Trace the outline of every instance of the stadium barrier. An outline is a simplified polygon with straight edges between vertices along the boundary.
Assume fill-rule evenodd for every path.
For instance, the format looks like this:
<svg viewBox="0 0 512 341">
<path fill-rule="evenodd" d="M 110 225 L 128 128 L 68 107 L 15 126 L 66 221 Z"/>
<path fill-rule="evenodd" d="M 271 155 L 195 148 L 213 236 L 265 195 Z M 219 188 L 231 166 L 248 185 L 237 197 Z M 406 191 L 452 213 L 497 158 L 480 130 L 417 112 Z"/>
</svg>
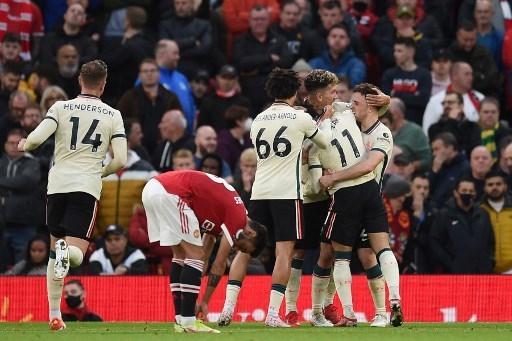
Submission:
<svg viewBox="0 0 512 341">
<path fill-rule="evenodd" d="M 430 322 L 512 322 L 512 276 L 401 276 L 401 292 L 404 312 L 407 321 Z M 143 276 L 139 277 L 125 276 L 100 276 L 96 277 L 69 277 L 78 278 L 83 282 L 87 292 L 86 302 L 89 308 L 101 316 L 106 321 L 170 321 L 173 315 L 168 278 L 163 276 Z M 0 277 L 0 321 L 47 321 L 48 305 L 46 297 L 46 281 L 44 277 Z M 265 317 L 271 280 L 269 276 L 249 276 L 243 283 L 235 316 L 236 321 L 262 321 Z M 354 276 L 352 285 L 354 306 L 359 322 L 370 321 L 374 314 L 373 305 L 366 280 L 363 276 Z M 299 315 L 306 320 L 310 315 L 311 276 L 303 276 L 298 305 Z M 211 301 L 209 317 L 210 321 L 215 321 L 222 309 L 227 279 L 226 275 L 219 284 L 218 289 Z"/>
</svg>

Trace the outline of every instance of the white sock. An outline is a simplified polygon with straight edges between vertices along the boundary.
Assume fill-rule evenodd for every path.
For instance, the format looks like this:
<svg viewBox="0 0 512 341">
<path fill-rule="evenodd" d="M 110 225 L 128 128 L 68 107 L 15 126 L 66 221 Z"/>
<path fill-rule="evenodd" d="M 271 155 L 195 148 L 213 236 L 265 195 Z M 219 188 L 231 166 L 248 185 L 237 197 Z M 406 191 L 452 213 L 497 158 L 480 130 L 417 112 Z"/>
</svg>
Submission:
<svg viewBox="0 0 512 341">
<path fill-rule="evenodd" d="M 312 307 L 313 313 L 321 313 L 324 306 L 324 302 L 328 285 L 331 278 L 329 277 L 320 277 L 313 275 L 312 278 L 312 288 L 311 292 L 312 296 Z"/>
<path fill-rule="evenodd" d="M 283 285 L 279 284 L 272 284 L 272 287 L 270 295 L 268 310 L 268 314 L 277 315 L 279 314 L 280 308 L 284 297 L 284 293 L 286 289 L 287 288 Z"/>
<path fill-rule="evenodd" d="M 324 303 L 324 307 L 326 307 L 333 304 L 335 295 L 336 293 L 336 287 L 335 282 L 333 278 L 333 273 L 331 273 L 326 291 Z"/>
<path fill-rule="evenodd" d="M 50 258 L 48 262 L 47 269 L 47 293 L 49 305 L 49 320 L 51 321 L 52 318 L 62 318 L 60 309 L 61 303 L 62 292 L 64 281 L 63 279 L 56 279 L 54 274 L 55 258 Z"/>
<path fill-rule="evenodd" d="M 385 298 L 385 281 L 383 277 L 377 277 L 379 278 L 368 279 L 368 285 L 371 293 L 375 308 L 377 314 L 386 315 Z"/>
<path fill-rule="evenodd" d="M 186 327 L 192 326 L 195 324 L 196 318 L 195 316 L 185 317 L 181 316 L 180 319 L 181 323 L 180 324 L 181 326 Z"/>
<path fill-rule="evenodd" d="M 181 315 L 175 315 L 175 321 L 176 323 L 181 325 L 181 317 L 182 319 Z"/>
<path fill-rule="evenodd" d="M 237 303 L 237 299 L 241 288 L 242 287 L 238 285 L 228 284 L 226 290 L 226 295 L 224 304 L 223 311 L 228 311 L 233 312 L 235 308 Z"/>
<path fill-rule="evenodd" d="M 69 245 L 68 249 L 69 253 L 70 267 L 75 268 L 81 265 L 84 256 L 82 252 L 78 247 L 71 245 Z"/>
<path fill-rule="evenodd" d="M 351 318 L 354 316 L 352 299 L 351 288 L 352 281 L 350 269 L 350 261 L 343 259 L 337 259 L 335 263 L 333 275 L 336 288 L 339 297 L 342 303 L 343 308 L 344 316 Z"/>
<path fill-rule="evenodd" d="M 299 293 L 301 277 L 302 273 L 302 269 L 297 269 L 292 267 L 289 280 L 286 289 L 285 293 L 286 309 L 286 315 L 291 311 L 297 312 L 297 301 Z"/>
<path fill-rule="evenodd" d="M 378 258 L 383 275 L 389 290 L 389 300 L 400 300 L 399 287 L 399 270 L 397 262 L 395 257 L 392 251 L 388 249 L 381 252 Z"/>
</svg>

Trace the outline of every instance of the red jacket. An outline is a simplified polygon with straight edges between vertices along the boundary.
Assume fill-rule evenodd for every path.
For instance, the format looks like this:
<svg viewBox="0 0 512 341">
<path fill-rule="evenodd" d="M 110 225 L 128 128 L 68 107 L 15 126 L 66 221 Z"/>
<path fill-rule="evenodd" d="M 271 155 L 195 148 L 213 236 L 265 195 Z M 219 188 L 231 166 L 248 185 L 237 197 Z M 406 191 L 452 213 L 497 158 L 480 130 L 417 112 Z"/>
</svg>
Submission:
<svg viewBox="0 0 512 341">
<path fill-rule="evenodd" d="M 252 7 L 257 4 L 265 5 L 271 8 L 271 22 L 277 22 L 279 19 L 280 9 L 278 0 L 224 0 L 222 7 L 224 20 L 228 30 L 232 34 L 236 35 L 247 32 L 249 25 L 249 14 Z"/>
<path fill-rule="evenodd" d="M 503 62 L 505 66 L 508 70 L 512 70 L 512 27 L 510 27 L 506 32 L 504 38 L 502 50 L 502 54 Z"/>
</svg>

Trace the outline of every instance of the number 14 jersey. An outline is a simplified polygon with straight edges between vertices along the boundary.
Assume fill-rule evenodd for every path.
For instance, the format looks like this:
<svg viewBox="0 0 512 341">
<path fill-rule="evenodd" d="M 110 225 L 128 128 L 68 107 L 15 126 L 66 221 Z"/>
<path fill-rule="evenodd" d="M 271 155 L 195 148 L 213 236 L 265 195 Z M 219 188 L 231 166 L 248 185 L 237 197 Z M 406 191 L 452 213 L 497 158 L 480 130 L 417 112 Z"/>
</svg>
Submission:
<svg viewBox="0 0 512 341">
<path fill-rule="evenodd" d="M 102 185 L 101 179 L 103 163 L 112 138 L 125 138 L 125 134 L 123 122 L 120 112 L 104 103 L 96 96 L 80 95 L 76 98 L 68 101 L 58 101 L 50 108 L 45 118 L 53 120 L 57 125 L 55 136 L 54 164 L 50 170 L 48 180 L 48 194 L 76 192 L 83 192 L 91 194 L 99 201 Z"/>
<path fill-rule="evenodd" d="M 311 138 L 320 133 L 316 124 L 309 114 L 302 110 L 294 108 L 285 103 L 274 103 L 269 108 L 257 115 L 251 127 L 250 136 L 257 155 L 257 167 L 252 192 L 251 200 L 282 199 L 302 199 L 301 178 L 301 158 L 302 144 L 305 138 Z"/>
</svg>

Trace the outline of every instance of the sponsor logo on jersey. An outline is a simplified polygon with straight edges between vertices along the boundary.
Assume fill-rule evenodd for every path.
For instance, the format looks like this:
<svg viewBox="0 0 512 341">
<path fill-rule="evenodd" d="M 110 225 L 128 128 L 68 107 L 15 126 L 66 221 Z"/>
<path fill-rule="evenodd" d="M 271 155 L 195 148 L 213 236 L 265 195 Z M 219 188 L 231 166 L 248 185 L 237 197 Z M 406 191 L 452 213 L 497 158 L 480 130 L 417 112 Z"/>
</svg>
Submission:
<svg viewBox="0 0 512 341">
<path fill-rule="evenodd" d="M 216 225 L 212 222 L 206 219 L 203 223 L 202 222 L 201 229 L 204 231 L 212 231 L 215 226 Z"/>
</svg>

